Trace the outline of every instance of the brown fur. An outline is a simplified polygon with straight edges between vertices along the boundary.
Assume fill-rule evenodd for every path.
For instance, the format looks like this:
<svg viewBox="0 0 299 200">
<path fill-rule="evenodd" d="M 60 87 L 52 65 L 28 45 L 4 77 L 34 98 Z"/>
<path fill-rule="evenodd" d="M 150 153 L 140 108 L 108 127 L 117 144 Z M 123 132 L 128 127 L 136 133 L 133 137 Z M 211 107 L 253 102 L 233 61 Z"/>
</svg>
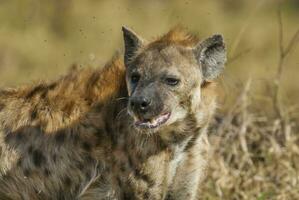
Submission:
<svg viewBox="0 0 299 200">
<path fill-rule="evenodd" d="M 173 45 L 179 45 L 187 47 L 192 47 L 196 45 L 197 45 L 200 40 L 199 39 L 196 35 L 190 33 L 184 28 L 180 26 L 175 26 L 175 27 L 171 29 L 168 33 L 158 38 L 149 45 L 150 47 L 161 46 L 165 46 L 170 44 Z"/>
<path fill-rule="evenodd" d="M 0 200 L 11 199 L 15 200 L 22 199 L 147 199 L 193 199 L 198 197 L 197 189 L 203 178 L 207 163 L 208 143 L 205 132 L 209 121 L 213 114 L 215 107 L 214 83 L 200 85 L 201 80 L 197 80 L 195 84 L 186 84 L 190 93 L 183 94 L 179 93 L 177 95 L 184 98 L 181 103 L 188 112 L 182 121 L 176 121 L 153 132 L 141 131 L 133 125 L 133 118 L 127 112 L 127 104 L 131 97 L 128 95 L 130 84 L 125 80 L 130 68 L 126 69 L 121 59 L 116 57 L 102 69 L 74 69 L 65 76 L 53 82 L 36 84 L 15 89 L 4 89 L 0 91 Z M 170 45 L 189 46 L 195 46 L 197 42 L 196 38 L 179 29 L 175 29 L 159 39 L 147 45 L 145 49 L 150 48 L 165 48 Z M 201 101 L 197 103 L 196 93 L 200 94 Z M 146 51 L 142 52 L 147 55 Z"/>
<path fill-rule="evenodd" d="M 45 133 L 52 133 L 60 129 L 68 126 L 75 122 L 95 104 L 104 104 L 112 98 L 121 87 L 124 87 L 124 79 L 122 78 L 125 72 L 125 69 L 120 58 L 115 58 L 101 70 L 96 70 L 89 68 L 78 70 L 73 70 L 67 75 L 54 82 L 46 83 L 39 83 L 32 86 L 27 86 L 16 89 L 5 89 L 0 92 L 0 101 L 3 106 L 2 113 L 6 113 L 5 119 L 2 119 L 3 126 L 13 131 L 22 126 L 37 124 L 41 124 Z M 17 112 L 19 113 L 11 112 L 13 110 L 19 111 Z M 8 114 L 12 116 L 7 116 Z"/>
</svg>

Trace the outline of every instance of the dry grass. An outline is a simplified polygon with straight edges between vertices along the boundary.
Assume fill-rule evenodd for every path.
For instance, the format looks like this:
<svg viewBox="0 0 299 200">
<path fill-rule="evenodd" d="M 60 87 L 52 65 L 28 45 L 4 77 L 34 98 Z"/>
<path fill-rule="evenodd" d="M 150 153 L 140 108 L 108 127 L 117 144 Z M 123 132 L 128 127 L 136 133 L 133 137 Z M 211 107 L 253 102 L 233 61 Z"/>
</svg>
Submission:
<svg viewBox="0 0 299 200">
<path fill-rule="evenodd" d="M 279 39 L 279 55 L 277 73 L 272 86 L 273 91 L 272 95 L 263 97 L 269 99 L 273 106 L 273 112 L 267 113 L 266 109 L 257 106 L 259 104 L 250 92 L 252 80 L 248 80 L 242 89 L 236 94 L 237 98 L 230 108 L 216 117 L 212 129 L 211 141 L 213 149 L 211 159 L 211 167 L 209 176 L 204 186 L 202 199 L 257 199 L 259 200 L 272 199 L 282 200 L 299 199 L 299 131 L 298 116 L 299 108 L 285 110 L 286 106 L 282 106 L 280 100 L 280 93 L 281 79 L 283 75 L 284 65 L 286 58 L 292 49 L 299 41 L 299 28 L 295 33 L 288 44 L 284 48 L 283 41 L 283 24 L 281 16 L 281 10 L 278 11 Z"/>
<path fill-rule="evenodd" d="M 299 199 L 299 135 L 299 129 L 298 118 L 295 117 L 296 112 L 289 112 L 284 119 L 268 114 L 263 110 L 257 109 L 253 103 L 254 99 L 250 95 L 250 89 L 251 81 L 248 81 L 240 95 L 233 106 L 226 112 L 216 118 L 212 131 L 211 140 L 213 149 L 211 158 L 211 167 L 208 179 L 204 185 L 203 199 L 257 199 L 261 200 L 268 199 L 278 199 L 282 200 Z M 285 125 L 281 126 L 284 120 Z"/>
</svg>

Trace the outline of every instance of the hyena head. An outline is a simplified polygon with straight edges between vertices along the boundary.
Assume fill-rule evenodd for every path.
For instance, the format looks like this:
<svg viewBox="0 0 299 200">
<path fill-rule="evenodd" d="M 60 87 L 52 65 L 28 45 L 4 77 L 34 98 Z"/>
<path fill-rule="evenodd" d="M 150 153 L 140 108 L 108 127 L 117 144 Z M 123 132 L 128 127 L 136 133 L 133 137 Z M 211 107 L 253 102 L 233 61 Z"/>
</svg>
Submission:
<svg viewBox="0 0 299 200">
<path fill-rule="evenodd" d="M 186 33 L 181 28 L 176 28 L 160 38 L 152 42 L 148 42 L 144 40 L 131 30 L 123 27 L 124 40 L 125 46 L 125 54 L 124 58 L 126 67 L 126 78 L 129 95 L 128 112 L 134 119 L 134 124 L 137 129 L 141 130 L 154 132 L 160 129 L 172 127 L 175 128 L 175 124 L 185 120 L 190 112 L 196 112 L 201 103 L 201 91 L 203 86 L 217 77 L 223 71 L 226 58 L 226 52 L 224 43 L 221 35 L 214 35 L 200 42 L 196 37 Z"/>
</svg>

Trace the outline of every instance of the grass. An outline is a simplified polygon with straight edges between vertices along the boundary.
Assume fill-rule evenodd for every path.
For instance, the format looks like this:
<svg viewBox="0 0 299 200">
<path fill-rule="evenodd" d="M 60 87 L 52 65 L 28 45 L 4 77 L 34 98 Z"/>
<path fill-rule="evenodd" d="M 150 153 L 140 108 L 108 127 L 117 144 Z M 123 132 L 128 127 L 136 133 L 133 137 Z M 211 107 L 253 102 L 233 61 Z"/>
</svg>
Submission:
<svg viewBox="0 0 299 200">
<path fill-rule="evenodd" d="M 89 0 L 83 1 L 53 0 L 41 3 L 37 0 L 20 1 L 0 1 L 0 86 L 12 86 L 27 83 L 37 79 L 51 79 L 63 73 L 74 63 L 85 65 L 100 66 L 111 57 L 116 50 L 121 50 L 122 44 L 120 27 L 125 24 L 147 38 L 163 33 L 175 24 L 182 24 L 203 37 L 219 32 L 224 35 L 229 52 L 229 61 L 224 75 L 221 81 L 222 88 L 219 92 L 219 111 L 211 128 L 210 140 L 212 145 L 211 166 L 208 176 L 203 186 L 203 199 L 211 200 L 224 199 L 232 200 L 255 199 L 262 200 L 275 199 L 280 200 L 299 199 L 299 93 L 298 67 L 299 63 L 298 33 L 299 3 L 295 0 L 284 1 L 277 18 L 277 1 L 218 0 L 212 1 L 207 0 L 139 1 L 128 0 L 102 1 Z"/>
<path fill-rule="evenodd" d="M 246 86 L 233 106 L 226 112 L 221 113 L 215 120 L 210 137 L 213 149 L 211 159 L 211 167 L 209 175 L 204 185 L 203 199 L 299 199 L 299 173 L 299 149 L 298 145 L 299 139 L 298 135 L 299 131 L 298 119 L 293 115 L 296 113 L 290 113 L 282 119 L 277 115 L 266 114 L 264 110 L 257 109 L 253 103 L 255 99 L 251 97 L 249 86 L 251 82 L 247 82 Z"/>
<path fill-rule="evenodd" d="M 256 105 L 261 105 L 250 91 L 252 83 L 251 79 L 245 83 L 243 88 L 236 94 L 236 98 L 234 103 L 230 105 L 229 109 L 219 115 L 215 118 L 210 137 L 213 148 L 211 158 L 211 169 L 206 183 L 204 186 L 202 199 L 256 199 L 260 200 L 273 199 L 281 200 L 294 199 L 299 199 L 299 145 L 298 147 L 299 137 L 298 110 L 284 110 L 280 100 L 280 96 L 281 78 L 283 75 L 285 59 L 293 48 L 299 41 L 299 27 L 285 48 L 283 44 L 283 24 L 281 16 L 281 9 L 278 13 L 279 37 L 279 57 L 276 77 L 272 86 L 273 93 L 269 96 L 264 95 L 272 105 L 272 113 Z"/>
</svg>

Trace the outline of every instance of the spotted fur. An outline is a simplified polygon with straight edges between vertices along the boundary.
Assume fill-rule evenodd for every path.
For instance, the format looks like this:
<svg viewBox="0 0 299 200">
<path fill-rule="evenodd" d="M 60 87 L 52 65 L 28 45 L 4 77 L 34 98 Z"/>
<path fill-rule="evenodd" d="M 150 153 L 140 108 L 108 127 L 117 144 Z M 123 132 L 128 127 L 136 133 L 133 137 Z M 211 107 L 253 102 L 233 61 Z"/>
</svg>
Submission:
<svg viewBox="0 0 299 200">
<path fill-rule="evenodd" d="M 128 111 L 127 105 L 131 97 L 130 89 L 126 78 L 129 68 L 124 65 L 122 60 L 117 56 L 102 69 L 74 69 L 63 77 L 53 82 L 44 82 L 14 89 L 0 89 L 0 200 L 9 199 L 13 200 L 24 199 L 40 200 L 49 199 L 133 199 L 149 199 L 153 200 L 168 199 L 194 199 L 198 197 L 199 186 L 203 179 L 208 161 L 208 152 L 209 146 L 206 135 L 206 130 L 215 108 L 215 83 L 200 84 L 202 80 L 198 80 L 195 85 L 190 86 L 190 94 L 179 94 L 182 106 L 174 115 L 181 119 L 154 131 L 146 131 L 137 129 L 134 125 L 134 120 Z M 164 48 L 170 45 L 177 45 L 188 48 L 197 44 L 199 40 L 180 29 L 174 29 L 164 36 L 142 47 L 138 45 L 138 52 L 151 48 Z M 138 57 L 137 53 L 133 51 L 131 56 Z M 133 59 L 126 55 L 125 59 Z"/>
</svg>

